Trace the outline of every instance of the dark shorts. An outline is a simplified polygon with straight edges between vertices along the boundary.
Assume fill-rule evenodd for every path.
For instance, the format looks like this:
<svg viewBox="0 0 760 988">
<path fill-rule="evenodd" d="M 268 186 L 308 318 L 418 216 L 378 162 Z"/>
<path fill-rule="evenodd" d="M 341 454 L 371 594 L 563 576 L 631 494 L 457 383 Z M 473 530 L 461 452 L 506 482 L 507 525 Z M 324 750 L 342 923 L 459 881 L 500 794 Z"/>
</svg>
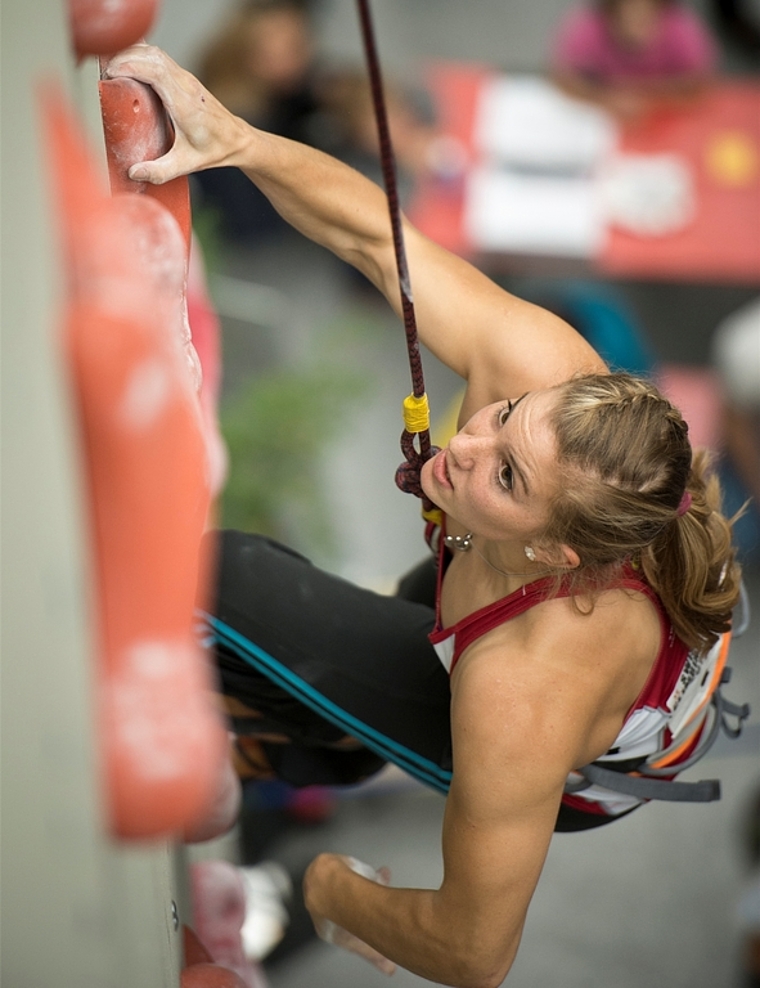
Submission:
<svg viewBox="0 0 760 988">
<path fill-rule="evenodd" d="M 434 624 L 434 608 L 418 601 L 374 593 L 319 569 L 299 554 L 267 538 L 234 531 L 215 533 L 217 570 L 212 614 L 203 614 L 206 641 L 213 650 L 224 692 L 264 715 L 262 721 L 248 721 L 249 733 L 283 733 L 292 744 L 264 744 L 277 775 L 293 785 L 354 783 L 379 770 L 390 760 L 424 783 L 446 793 L 451 777 L 450 696 L 448 676 L 427 638 Z M 341 750 L 334 746 L 348 735 L 362 743 L 358 750 Z M 247 725 L 235 724 L 242 734 Z"/>
</svg>

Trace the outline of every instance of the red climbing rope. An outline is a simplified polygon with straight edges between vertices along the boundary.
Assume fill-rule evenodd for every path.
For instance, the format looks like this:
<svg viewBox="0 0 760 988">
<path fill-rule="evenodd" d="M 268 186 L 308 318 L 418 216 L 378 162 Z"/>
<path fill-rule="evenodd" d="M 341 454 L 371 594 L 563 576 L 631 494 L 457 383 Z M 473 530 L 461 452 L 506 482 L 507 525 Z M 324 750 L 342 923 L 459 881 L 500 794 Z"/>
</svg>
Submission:
<svg viewBox="0 0 760 988">
<path fill-rule="evenodd" d="M 438 450 L 430 442 L 428 405 L 425 388 L 413 300 L 405 252 L 396 177 L 396 169 L 387 116 L 381 73 L 368 0 L 357 0 L 379 140 L 382 171 L 389 209 L 412 382 L 413 392 L 404 402 L 405 427 L 401 437 L 401 448 L 406 460 L 396 472 L 396 483 L 403 491 L 412 493 L 423 499 L 425 509 L 430 511 L 434 507 L 421 490 L 420 472 L 424 463 Z M 419 436 L 419 449 L 415 448 L 415 436 Z"/>
</svg>

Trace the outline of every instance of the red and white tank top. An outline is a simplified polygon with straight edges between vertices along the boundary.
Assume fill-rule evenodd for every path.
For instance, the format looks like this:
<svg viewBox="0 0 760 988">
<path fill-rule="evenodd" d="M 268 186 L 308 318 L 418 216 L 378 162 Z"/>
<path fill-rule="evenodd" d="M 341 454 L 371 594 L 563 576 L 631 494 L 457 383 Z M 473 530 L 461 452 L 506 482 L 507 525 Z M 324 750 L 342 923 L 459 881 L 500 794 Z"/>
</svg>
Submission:
<svg viewBox="0 0 760 988">
<path fill-rule="evenodd" d="M 670 724 L 680 700 L 700 668 L 699 661 L 675 634 L 659 598 L 648 584 L 630 567 L 622 573 L 618 586 L 642 592 L 653 603 L 659 616 L 661 629 L 660 648 L 646 683 L 626 715 L 622 728 L 610 749 L 600 760 L 606 764 L 647 757 L 668 747 L 672 740 Z M 569 595 L 568 588 L 562 587 L 554 594 L 554 577 L 545 577 L 528 584 L 505 597 L 472 613 L 448 628 L 442 628 L 440 609 L 442 580 L 450 555 L 441 536 L 438 547 L 439 563 L 435 627 L 429 638 L 444 667 L 451 673 L 463 651 L 481 636 L 553 596 L 564 597 Z M 592 785 L 581 793 L 565 796 L 563 802 L 588 812 L 617 815 L 639 804 L 641 800 Z M 687 758 L 694 745 L 689 745 L 680 760 Z"/>
</svg>

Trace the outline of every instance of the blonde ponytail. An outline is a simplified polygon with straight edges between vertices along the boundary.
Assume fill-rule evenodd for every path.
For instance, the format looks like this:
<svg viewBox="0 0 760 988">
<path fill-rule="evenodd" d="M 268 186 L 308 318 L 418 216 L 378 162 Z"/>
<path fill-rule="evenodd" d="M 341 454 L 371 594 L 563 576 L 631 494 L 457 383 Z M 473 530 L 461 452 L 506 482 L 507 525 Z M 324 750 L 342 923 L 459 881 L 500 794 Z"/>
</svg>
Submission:
<svg viewBox="0 0 760 988">
<path fill-rule="evenodd" d="M 582 376 L 559 386 L 554 426 L 563 481 L 553 502 L 549 522 L 542 537 L 557 544 L 567 544 L 576 551 L 582 563 L 574 578 L 578 591 L 599 589 L 613 583 L 625 563 L 637 564 L 661 600 L 679 637 L 692 648 L 705 651 L 729 625 L 740 591 L 740 573 L 731 539 L 732 521 L 722 515 L 720 486 L 704 452 L 692 453 L 686 424 L 680 413 L 651 382 L 625 374 Z"/>
</svg>

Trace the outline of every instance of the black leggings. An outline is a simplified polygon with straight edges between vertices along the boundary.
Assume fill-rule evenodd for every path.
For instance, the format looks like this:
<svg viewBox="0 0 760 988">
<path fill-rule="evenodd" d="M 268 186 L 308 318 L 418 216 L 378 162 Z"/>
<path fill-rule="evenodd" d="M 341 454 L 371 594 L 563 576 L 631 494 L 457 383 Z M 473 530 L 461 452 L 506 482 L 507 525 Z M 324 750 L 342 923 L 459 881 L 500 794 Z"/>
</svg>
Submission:
<svg viewBox="0 0 760 988">
<path fill-rule="evenodd" d="M 305 558 L 268 538 L 232 531 L 218 532 L 216 596 L 211 613 L 204 615 L 210 644 L 214 650 L 224 692 L 263 714 L 261 722 L 251 722 L 252 731 L 284 733 L 293 743 L 288 745 L 266 744 L 266 750 L 279 776 L 294 785 L 350 783 L 358 781 L 392 761 L 424 783 L 446 793 L 451 778 L 450 697 L 448 677 L 427 638 L 435 619 L 431 606 L 365 590 L 315 567 Z M 361 750 L 339 750 L 333 746 L 348 734 L 362 743 Z"/>
</svg>

